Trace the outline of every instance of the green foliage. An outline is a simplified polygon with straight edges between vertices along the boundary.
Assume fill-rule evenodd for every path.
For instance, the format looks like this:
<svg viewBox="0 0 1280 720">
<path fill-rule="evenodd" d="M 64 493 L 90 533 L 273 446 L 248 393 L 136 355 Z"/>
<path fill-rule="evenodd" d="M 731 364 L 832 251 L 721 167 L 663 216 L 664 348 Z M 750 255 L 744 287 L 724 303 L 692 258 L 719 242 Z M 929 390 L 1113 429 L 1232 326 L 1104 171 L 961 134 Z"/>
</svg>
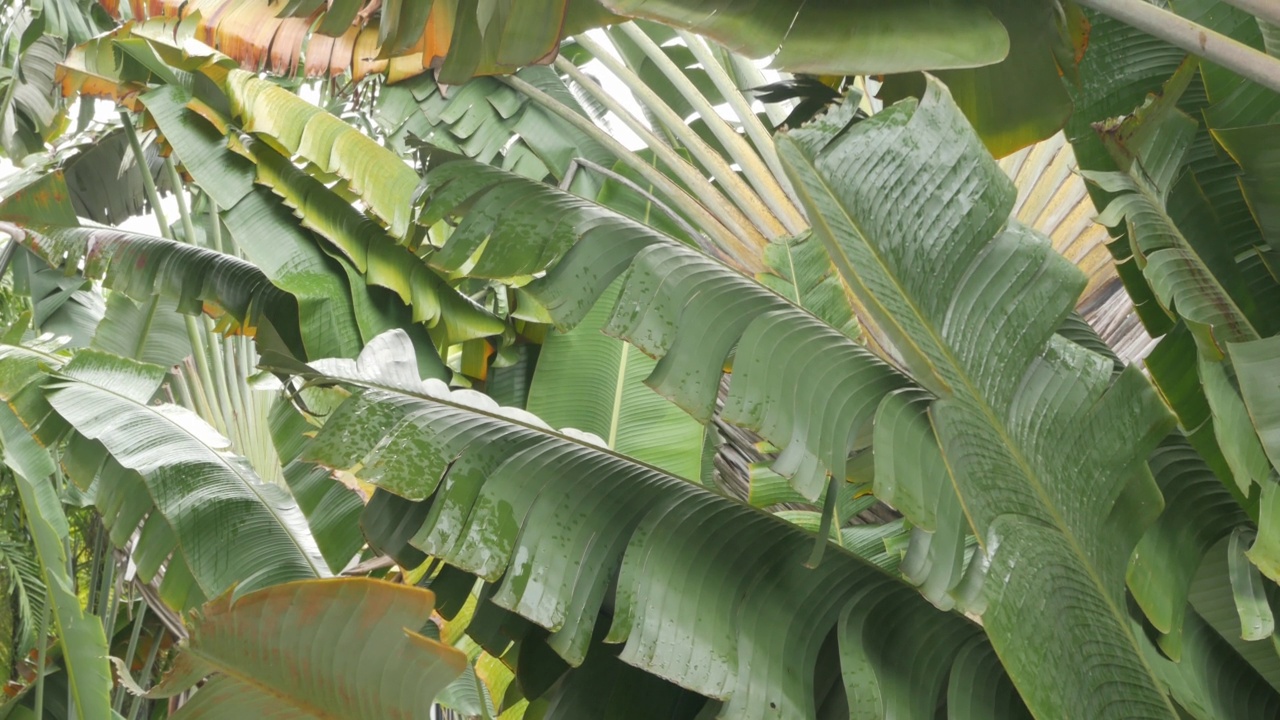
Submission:
<svg viewBox="0 0 1280 720">
<path fill-rule="evenodd" d="M 436 694 L 480 716 L 527 717 L 1274 717 L 1280 709 L 1274 614 L 1280 553 L 1275 306 L 1280 300 L 1273 172 L 1280 98 L 1236 75 L 1101 16 L 1048 2 L 897 3 L 607 1 L 616 11 L 663 19 L 576 37 L 553 66 L 456 83 L 544 58 L 561 38 L 612 18 L 593 0 L 564 2 L 206 3 L 89 39 L 119 4 L 45 0 L 0 35 L 0 122 L 6 154 L 30 166 L 0 187 L 5 262 L 31 316 L 9 306 L 0 369 L 0 435 L 26 522 L 3 561 L 27 618 L 45 597 L 58 643 L 22 704 L 70 694 L 82 718 L 125 713 L 124 693 L 109 694 L 108 653 L 150 685 L 187 608 L 189 638 L 167 683 L 131 705 L 203 685 L 174 716 L 263 715 L 317 707 L 420 717 Z M 1142 371 L 1124 364 L 1075 311 L 1085 277 L 1011 216 L 1019 194 L 991 158 L 1054 132 L 1063 122 L 1113 235 L 1117 268 L 1157 346 Z M 856 96 L 774 141 L 743 90 L 763 83 L 752 64 L 683 31 L 692 28 L 788 67 L 818 72 L 888 72 L 881 99 L 907 98 L 867 117 Z M 1215 0 L 1173 0 L 1171 10 L 1253 47 L 1267 48 L 1275 29 Z M 746 504 L 716 492 L 736 446 L 713 458 L 720 434 L 760 434 L 776 455 L 751 468 Z M 156 237 L 106 227 L 150 209 L 171 189 L 179 220 Z M 581 70 L 593 57 L 617 76 L 641 106 L 631 114 Z M 134 113 L 120 129 L 89 127 L 90 96 L 118 101 Z M 351 74 L 323 88 L 321 109 L 294 94 L 304 74 Z M 650 147 L 634 154 L 603 129 L 608 110 Z M 437 610 L 454 651 L 414 633 Z M 70 141 L 48 152 L 71 124 L 54 75 L 82 112 Z M 67 516 L 93 511 L 96 524 L 82 532 Z M 862 525 L 871 507 L 903 518 Z M 319 579 L 341 571 L 397 581 Z M 195 34 L 228 56 L 181 43 Z"/>
<path fill-rule="evenodd" d="M 787 671 L 789 667 L 813 667 L 828 635 L 838 624 L 851 707 L 866 701 L 885 708 L 910 707 L 922 687 L 909 685 L 883 652 L 916 647 L 927 638 L 940 671 L 925 682 L 927 698 L 945 692 L 948 705 L 1006 701 L 973 693 L 973 686 L 943 690 L 950 669 L 975 672 L 982 651 L 959 657 L 961 650 L 977 640 L 976 628 L 958 616 L 940 613 L 870 564 L 838 549 L 814 570 L 803 567 L 813 537 L 793 525 L 606 450 L 577 431 L 554 432 L 525 412 L 500 407 L 485 397 L 386 369 L 409 366 L 408 357 L 375 357 L 370 349 L 355 363 L 327 364 L 318 377 L 365 387 L 330 417 L 304 456 L 333 468 L 354 470 L 360 478 L 408 498 L 432 498 L 426 520 L 410 542 L 423 551 L 489 581 L 502 580 L 491 601 L 553 631 L 547 641 L 570 665 L 584 662 L 611 575 L 618 577 L 608 641 L 624 642 L 622 660 L 726 703 L 722 712 L 741 717 L 813 716 L 814 676 Z M 716 610 L 680 602 L 666 587 L 683 587 L 718 601 Z M 920 628 L 920 637 L 876 632 L 862 628 Z M 987 665 L 981 684 L 999 683 L 1000 673 Z M 708 522 L 718 529 L 712 537 L 705 534 Z M 995 716 L 993 705 L 978 714 Z"/>
</svg>

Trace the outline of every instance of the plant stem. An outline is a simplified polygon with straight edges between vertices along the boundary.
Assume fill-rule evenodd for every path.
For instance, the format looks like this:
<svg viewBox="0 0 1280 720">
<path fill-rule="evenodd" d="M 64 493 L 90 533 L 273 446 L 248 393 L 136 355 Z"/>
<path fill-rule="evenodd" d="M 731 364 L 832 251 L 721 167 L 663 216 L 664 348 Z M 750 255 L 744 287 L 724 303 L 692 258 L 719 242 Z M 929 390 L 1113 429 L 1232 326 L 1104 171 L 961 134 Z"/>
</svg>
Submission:
<svg viewBox="0 0 1280 720">
<path fill-rule="evenodd" d="M 225 393 L 218 392 L 219 388 L 214 379 L 216 374 L 211 370 L 209 357 L 205 347 L 205 338 L 208 334 L 208 328 L 196 317 L 184 315 L 184 321 L 199 379 L 205 390 L 206 396 L 222 400 L 225 406 Z M 194 230 L 181 180 L 171 155 L 164 160 L 174 186 L 174 194 L 188 244 L 196 245 Z M 225 435 L 230 421 L 229 412 L 224 406 L 216 408 L 209 402 L 206 418 Z M 167 226 L 162 226 L 162 233 L 166 238 L 173 239 L 172 235 Z"/>
<path fill-rule="evenodd" d="M 761 198 L 790 234 L 798 234 L 807 228 L 807 222 L 791 201 L 776 176 L 749 143 L 718 113 L 707 98 L 657 43 L 633 23 L 624 23 L 618 28 L 635 43 L 700 115 L 710 130 L 726 149 Z M 750 117 L 754 115 L 736 87 L 726 90 L 717 86 L 725 100 L 738 112 L 731 99 L 735 95 Z M 740 116 L 739 120 L 744 124 L 748 121 Z"/>
<path fill-rule="evenodd" d="M 146 687 L 150 685 L 149 681 L 163 638 L 162 630 L 153 637 L 153 641 L 139 679 L 139 683 Z M 129 720 L 136 720 L 139 711 L 146 701 L 146 697 L 134 697 L 129 716 Z"/>
<path fill-rule="evenodd" d="M 730 247 L 737 244 L 735 234 L 704 206 L 685 192 L 679 185 L 629 150 L 609 134 L 604 132 L 589 119 L 533 85 L 514 75 L 498 78 L 508 85 L 524 94 L 536 103 L 594 138 L 666 197 L 676 208 L 695 221 L 702 230 L 721 248 Z M 740 267 L 745 266 L 753 272 L 759 269 L 759 264 L 754 257 L 738 258 L 735 263 Z"/>
<path fill-rule="evenodd" d="M 741 260 L 753 260 L 767 241 L 737 206 L 730 202 L 713 186 L 709 180 L 627 111 L 620 103 L 571 62 L 561 56 L 554 64 L 607 109 L 615 114 L 634 132 L 640 137 L 657 156 L 720 222 L 731 231 L 731 240 L 720 247 Z M 666 176 L 645 163 L 653 175 Z"/>
<path fill-rule="evenodd" d="M 132 123 L 132 119 L 128 111 L 121 109 L 120 116 L 125 134 L 142 177 L 144 191 L 158 223 L 161 236 L 172 239 L 168 224 L 160 203 L 157 189 L 149 167 L 146 162 L 142 147 Z"/>
<path fill-rule="evenodd" d="M 726 195 L 746 216 L 762 235 L 768 238 L 778 237 L 783 231 L 780 222 L 764 205 L 761 199 L 731 167 L 724 157 L 709 145 L 630 68 L 616 58 L 609 50 L 586 35 L 575 36 L 574 41 L 590 53 L 622 82 L 636 98 L 720 184 Z M 711 109 L 711 116 L 704 116 L 709 127 L 714 122 L 725 123 Z M 673 67 L 672 72 L 687 81 L 679 70 Z M 669 61 L 659 48 L 657 53 Z"/>
<path fill-rule="evenodd" d="M 16 236 L 11 236 L 0 253 L 0 279 L 4 276 L 12 260 L 19 241 Z"/>
<path fill-rule="evenodd" d="M 51 600 L 47 597 L 43 608 L 38 629 L 37 640 L 37 674 L 34 703 L 34 714 L 36 718 L 44 718 L 43 708 L 44 702 L 46 651 Z"/>
<path fill-rule="evenodd" d="M 184 184 L 176 168 L 172 155 L 164 158 L 164 164 L 170 179 L 177 202 L 180 218 L 186 242 L 192 245 L 197 245 L 195 232 L 188 204 L 185 200 Z"/>
<path fill-rule="evenodd" d="M 686 31 L 677 31 L 678 36 L 684 41 L 716 87 L 726 99 L 743 124 L 744 129 L 772 174 L 777 179 L 794 204 L 799 208 L 799 202 L 778 157 L 772 134 L 761 122 L 733 80 L 714 56 L 710 48 L 702 38 Z"/>
<path fill-rule="evenodd" d="M 158 295 L 149 303 L 146 313 L 142 332 L 138 336 L 133 355 L 133 359 L 143 360 L 143 354 L 146 344 L 146 340 L 157 313 L 158 307 Z"/>
<path fill-rule="evenodd" d="M 123 659 L 126 668 L 131 667 L 142 627 L 148 607 L 145 602 L 141 602 L 139 610 L 134 618 L 130 638 L 125 657 Z M 113 702 L 113 710 L 118 713 L 122 711 L 125 693 L 123 687 L 118 687 Z"/>
<path fill-rule="evenodd" d="M 206 198 L 209 204 L 209 219 L 211 227 L 210 236 L 213 249 L 220 253 L 225 253 L 222 236 L 222 229 L 220 219 L 216 202 L 206 194 Z"/>
<path fill-rule="evenodd" d="M 1091 8 L 1228 69 L 1269 89 L 1280 92 L 1280 60 L 1205 27 L 1142 0 L 1078 0 L 1080 5 Z M 1235 0 L 1234 4 L 1241 5 L 1247 0 Z"/>
<path fill-rule="evenodd" d="M 132 122 L 129 112 L 122 109 L 120 115 L 124 132 L 134 155 L 136 164 L 141 174 L 145 194 L 152 208 L 157 222 L 159 234 L 163 237 L 172 240 L 172 233 L 161 207 L 157 189 Z M 154 318 L 159 301 L 159 295 L 152 295 L 147 312 L 148 318 Z M 192 343 L 194 353 L 193 319 L 186 315 L 189 339 Z M 142 349 L 145 345 L 145 334 L 139 340 L 137 359 L 141 360 Z M 180 193 L 180 185 L 174 187 L 175 197 Z M 171 160 L 165 160 L 171 167 Z"/>
</svg>

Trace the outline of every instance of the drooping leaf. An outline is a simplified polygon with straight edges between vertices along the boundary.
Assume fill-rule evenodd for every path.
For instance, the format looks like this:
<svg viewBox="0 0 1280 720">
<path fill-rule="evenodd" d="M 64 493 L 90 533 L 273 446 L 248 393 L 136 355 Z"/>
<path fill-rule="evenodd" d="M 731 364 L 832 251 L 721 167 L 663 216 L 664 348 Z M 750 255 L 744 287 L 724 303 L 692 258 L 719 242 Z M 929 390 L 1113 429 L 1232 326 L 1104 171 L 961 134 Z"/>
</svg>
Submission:
<svg viewBox="0 0 1280 720">
<path fill-rule="evenodd" d="M 548 276 L 524 288 L 564 327 L 573 327 L 628 264 L 632 266 L 605 332 L 624 338 L 660 361 L 645 382 L 699 419 L 710 419 L 728 354 L 737 345 L 734 376 L 725 416 L 787 447 L 775 469 L 789 477 L 806 498 L 819 497 L 832 474 L 843 475 L 846 460 L 883 394 L 899 386 L 900 378 L 847 336 L 827 327 L 780 296 L 682 244 L 609 211 L 548 187 L 443 153 L 435 153 L 421 194 L 426 222 L 464 208 L 466 215 L 430 263 L 450 272 L 465 266 L 474 277 L 529 276 L 554 265 Z M 663 295 L 652 296 L 656 287 L 664 288 Z M 829 422 L 812 421 L 820 413 Z M 733 298 L 731 312 L 722 304 Z"/>
<path fill-rule="evenodd" d="M 16 162 L 45 149 L 45 143 L 56 134 L 60 109 L 54 79 L 56 64 L 62 59 L 64 52 L 64 40 L 56 35 L 40 34 L 27 47 L 19 47 L 17 42 L 11 49 L 17 56 L 8 74 L 7 82 L 0 82 L 0 146 L 9 159 Z M 22 23 L 22 14 L 10 13 L 12 22 Z M 15 26 L 14 30 L 26 29 Z"/>
<path fill-rule="evenodd" d="M 386 288 L 394 292 L 405 305 L 411 308 L 413 321 L 423 323 L 439 338 L 443 347 L 502 333 L 505 326 L 499 319 L 459 293 L 411 252 L 313 178 L 296 169 L 284 158 L 264 144 L 254 141 L 248 145 L 257 164 L 258 178 L 283 198 L 299 217 L 301 223 L 326 239 L 351 263 L 367 284 Z"/>
<path fill-rule="evenodd" d="M 244 459 L 226 452 L 229 442 L 187 409 L 178 406 L 148 404 L 160 381 L 159 369 L 93 351 L 83 351 L 47 385 L 48 400 L 55 410 L 83 436 L 100 442 L 121 466 L 140 474 L 156 510 L 168 523 L 181 553 L 205 596 L 214 597 L 236 584 L 244 590 L 292 580 L 329 574 L 304 518 L 292 498 L 280 487 L 261 481 Z"/>
<path fill-rule="evenodd" d="M 117 225 L 148 210 L 141 173 L 129 147 L 128 140 L 124 132 L 118 130 L 97 138 L 64 164 L 63 171 L 72 202 L 78 215 L 99 223 Z M 172 191 L 157 144 L 152 143 L 145 146 L 146 166 L 161 195 Z M 128 166 L 122 165 L 127 157 L 132 161 Z"/>
<path fill-rule="evenodd" d="M 1266 456 L 1254 433 L 1241 397 L 1232 384 L 1226 345 L 1258 339 L 1261 331 L 1252 296 L 1237 275 L 1238 269 L 1230 259 L 1221 257 L 1218 220 L 1200 192 L 1196 192 L 1195 178 L 1183 169 L 1197 131 L 1195 121 L 1176 105 L 1190 86 L 1196 66 L 1184 63 L 1169 81 L 1162 96 L 1149 101 L 1128 118 L 1105 129 L 1103 142 L 1124 172 L 1089 173 L 1088 177 L 1101 189 L 1114 195 L 1099 221 L 1111 226 L 1125 225 L 1134 259 L 1162 308 L 1186 327 L 1195 341 L 1195 363 L 1200 385 L 1173 391 L 1174 371 L 1162 365 L 1153 365 L 1155 379 L 1171 399 L 1188 431 L 1198 430 L 1183 413 L 1198 401 L 1205 403 L 1212 417 L 1215 442 L 1241 495 L 1248 496 L 1253 485 L 1265 485 L 1269 471 Z M 1264 537 L 1280 518 L 1260 517 Z M 1274 568 L 1276 561 L 1259 552 L 1258 559 Z"/>
<path fill-rule="evenodd" d="M 889 608 L 905 617 L 938 617 L 949 649 L 982 640 L 959 616 L 938 614 L 911 591 L 845 552 L 833 549 L 816 569 L 804 568 L 813 537 L 795 526 L 571 436 L 550 431 L 540 421 L 464 391 L 451 392 L 439 381 L 423 381 L 416 392 L 386 389 L 398 382 L 349 372 L 332 380 L 381 387 L 360 392 L 328 419 L 306 456 L 334 468 L 354 468 L 363 479 L 411 498 L 430 498 L 430 514 L 412 541 L 415 546 L 469 572 L 500 581 L 492 601 L 552 631 L 548 643 L 571 664 L 585 660 L 595 617 L 608 592 L 608 578 L 619 572 L 610 641 L 625 642 L 621 659 L 688 688 L 725 701 L 724 716 L 761 718 L 813 716 L 813 675 L 794 669 L 811 667 L 842 611 L 855 612 L 884 627 Z M 873 683 L 892 683 L 897 671 L 884 639 L 850 635 L 842 641 L 865 646 Z M 947 693 L 947 703 L 1004 702 L 962 687 Z M 925 696 L 943 697 L 944 674 Z M 984 686 L 995 680 L 990 668 Z"/>
<path fill-rule="evenodd" d="M 180 312 L 194 314 L 203 309 L 218 317 L 225 315 L 228 323 L 265 341 L 301 354 L 301 340 L 297 326 L 297 302 L 292 296 L 276 288 L 258 267 L 235 257 L 165 239 L 112 229 L 30 225 L 20 230 L 20 240 L 47 261 L 74 266 L 84 260 L 83 271 L 87 277 L 103 280 L 106 287 L 122 292 L 138 302 L 148 302 L 157 295 L 172 299 Z"/>
<path fill-rule="evenodd" d="M 390 151 L 352 127 L 280 87 L 237 69 L 228 75 L 226 86 L 233 112 L 243 120 L 245 131 L 266 135 L 287 151 L 314 163 L 321 172 L 334 173 L 346 180 L 351 190 L 367 203 L 371 211 L 385 223 L 392 235 L 402 238 L 408 233 L 413 192 L 417 182 L 416 174 Z"/>
<path fill-rule="evenodd" d="M 153 296 L 151 300 L 137 303 L 121 291 L 108 296 L 106 311 L 94 337 L 92 347 L 117 355 L 165 367 L 172 367 L 191 353 L 191 345 L 175 299 Z"/>
<path fill-rule="evenodd" d="M 309 528 L 331 571 L 340 573 L 358 552 L 365 542 L 360 530 L 359 518 L 366 505 L 356 492 L 334 478 L 327 470 L 298 460 L 305 443 L 305 434 L 314 430 L 285 398 L 279 398 L 272 407 L 270 413 L 270 428 L 273 441 L 283 466 L 284 477 L 299 508 L 306 517 Z"/>
<path fill-rule="evenodd" d="M 221 217 L 250 260 L 259 265 L 277 286 L 296 294 L 300 302 L 300 324 L 308 352 L 315 356 L 330 354 L 354 355 L 362 342 L 381 332 L 385 314 L 395 317 L 409 313 L 405 306 L 413 308 L 413 319 L 438 327 L 443 338 L 502 330 L 494 318 L 459 295 L 443 281 L 423 268 L 415 270 L 416 259 L 393 242 L 380 228 L 314 179 L 297 170 L 276 153 L 250 139 L 244 157 L 228 150 L 228 141 L 214 127 L 184 105 L 189 102 L 180 87 L 165 86 L 144 95 L 142 101 L 196 182 L 225 210 Z M 366 283 L 394 290 L 404 302 L 397 308 L 393 300 L 387 307 Z M 327 255 L 307 229 L 313 230 L 342 251 Z M 439 367 L 440 363 L 425 342 L 422 361 Z M 290 208 L 309 208 L 300 222 L 290 215 Z M 275 192 L 253 185 L 255 176 Z M 370 273 L 355 283 L 359 271 Z"/>
<path fill-rule="evenodd" d="M 1162 639 L 1162 649 L 1177 662 L 1179 658 L 1175 649 L 1179 644 L 1193 581 L 1203 561 L 1215 545 L 1234 530 L 1247 522 L 1247 517 L 1218 479 L 1184 439 L 1173 436 L 1165 440 L 1147 461 L 1165 499 L 1165 509 L 1140 540 L 1127 569 L 1127 582 L 1134 598 L 1155 628 L 1169 637 Z"/>
</svg>

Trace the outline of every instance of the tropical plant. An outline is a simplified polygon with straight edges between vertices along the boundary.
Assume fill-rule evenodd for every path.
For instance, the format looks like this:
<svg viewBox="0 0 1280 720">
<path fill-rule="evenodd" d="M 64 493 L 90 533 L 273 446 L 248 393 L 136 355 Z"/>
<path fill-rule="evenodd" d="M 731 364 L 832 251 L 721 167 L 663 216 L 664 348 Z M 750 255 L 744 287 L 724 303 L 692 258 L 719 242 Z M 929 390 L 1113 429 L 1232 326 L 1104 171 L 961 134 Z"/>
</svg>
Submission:
<svg viewBox="0 0 1280 720">
<path fill-rule="evenodd" d="M 0 190 L 0 222 L 18 291 L 31 299 L 0 348 L 0 433 L 49 608 L 28 693 L 6 706 L 77 717 L 255 712 L 425 716 L 431 695 L 472 716 L 535 717 L 1274 717 L 1280 710 L 1280 658 L 1275 649 L 1277 411 L 1272 128 L 1280 97 L 1268 89 L 1275 19 L 1208 0 L 1176 0 L 1168 11 L 1118 0 L 1060 3 L 851 4 L 607 2 L 609 9 L 675 24 L 620 23 L 595 3 L 291 3 L 280 10 L 255 2 L 6 5 L 21 29 L 6 38 L 6 151 L 27 166 Z M 1061 216 L 1078 207 L 1080 185 L 1017 188 L 992 157 L 1053 133 L 1062 123 L 1114 239 L 1115 269 L 1079 252 L 1083 272 L 1055 252 L 1098 244 Z M 749 90 L 766 82 L 754 65 L 690 30 L 805 72 L 886 73 L 878 104 L 842 80 L 845 96 L 806 125 L 773 135 L 788 110 L 754 106 Z M 1089 326 L 1116 290 L 1116 272 L 1156 344 L 1142 371 Z M 1173 12 L 1200 24 L 1205 63 L 1162 41 Z M 389 677 L 350 661 L 372 653 L 415 692 L 380 692 Z M 156 234 L 98 226 L 147 210 Z M 646 146 L 632 152 L 606 129 L 620 121 Z M 603 71 L 637 101 L 630 107 L 591 76 Z M 122 106 L 118 122 L 93 115 L 100 99 Z M 1061 143 L 1011 162 L 1033 168 Z M 310 87 L 293 76 L 327 76 L 312 104 Z M 368 695 L 398 708 L 349 704 Z"/>
</svg>

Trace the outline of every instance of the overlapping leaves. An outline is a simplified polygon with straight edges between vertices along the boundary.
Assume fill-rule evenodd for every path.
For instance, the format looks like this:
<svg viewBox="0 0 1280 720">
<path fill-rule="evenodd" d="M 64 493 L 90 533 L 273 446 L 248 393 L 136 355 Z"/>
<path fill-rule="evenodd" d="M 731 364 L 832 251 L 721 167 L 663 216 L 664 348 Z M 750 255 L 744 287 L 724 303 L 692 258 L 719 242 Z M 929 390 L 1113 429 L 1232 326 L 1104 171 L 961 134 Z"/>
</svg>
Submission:
<svg viewBox="0 0 1280 720">
<path fill-rule="evenodd" d="M 190 411 L 175 405 L 151 405 L 163 377 L 163 369 L 90 350 L 80 351 L 72 361 L 43 371 L 38 367 L 58 358 L 41 358 L 17 347 L 5 350 L 5 385 L 0 394 L 31 432 L 49 442 L 64 439 L 68 442 L 66 474 L 95 501 L 115 544 L 122 547 L 133 541 L 139 573 L 149 581 L 169 559 L 161 594 L 172 604 L 181 608 L 218 595 L 237 582 L 247 589 L 290 580 L 328 575 L 328 569 L 295 502 L 279 487 L 262 481 L 244 459 L 226 451 L 229 443 Z"/>
<path fill-rule="evenodd" d="M 439 381 L 415 381 L 402 374 L 379 377 L 375 368 L 406 364 L 369 357 L 335 380 L 363 387 L 329 419 L 304 456 L 332 467 L 353 470 L 363 479 L 408 498 L 430 498 L 426 520 L 410 542 L 419 549 L 497 584 L 492 601 L 552 631 L 548 643 L 572 665 L 584 661 L 597 614 L 608 596 L 609 578 L 618 573 L 609 642 L 624 642 L 622 660 L 725 703 L 720 712 L 725 717 L 813 717 L 814 664 L 829 633 L 838 632 L 849 705 L 879 713 L 909 712 L 919 697 L 943 697 L 948 705 L 990 717 L 1004 716 L 1018 704 L 1008 694 L 975 693 L 976 687 L 999 687 L 1000 673 L 983 659 L 986 652 L 977 629 L 958 616 L 937 612 L 906 587 L 843 550 L 833 550 L 815 570 L 804 567 L 813 536 L 788 523 L 581 440 L 549 430 L 539 420 L 466 391 L 451 392 Z M 889 658 L 925 649 L 939 671 L 921 685 L 908 685 Z M 979 684 L 944 687 L 951 672 L 977 673 Z M 717 604 L 714 611 L 686 600 L 696 595 Z"/>
</svg>

